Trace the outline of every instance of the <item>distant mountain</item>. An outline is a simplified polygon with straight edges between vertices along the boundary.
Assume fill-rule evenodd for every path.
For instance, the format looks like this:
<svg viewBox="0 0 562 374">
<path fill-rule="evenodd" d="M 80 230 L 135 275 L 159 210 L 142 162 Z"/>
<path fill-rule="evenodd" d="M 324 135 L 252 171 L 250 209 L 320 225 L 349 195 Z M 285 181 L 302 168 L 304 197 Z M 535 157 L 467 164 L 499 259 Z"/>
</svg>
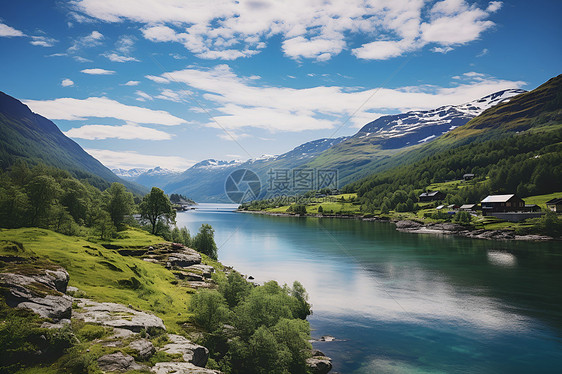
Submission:
<svg viewBox="0 0 562 374">
<path fill-rule="evenodd" d="M 123 169 L 121 168 L 115 168 L 110 170 L 119 177 L 123 179 L 129 180 L 133 180 L 142 174 L 148 171 L 150 169 L 144 168 Z"/>
<path fill-rule="evenodd" d="M 317 170 L 337 170 L 340 186 L 365 177 L 376 171 L 393 167 L 406 159 L 402 156 L 415 154 L 415 150 L 466 124 L 486 110 L 499 104 L 507 102 L 527 91 L 516 89 L 506 89 L 460 105 L 449 105 L 426 111 L 412 111 L 400 114 L 383 116 L 365 125 L 354 136 L 335 139 L 320 139 L 303 144 L 282 155 L 262 157 L 242 163 L 207 160 L 195 165 L 170 181 L 164 188 L 167 193 L 181 193 L 191 197 L 198 201 L 226 201 L 227 197 L 224 192 L 224 184 L 228 175 L 238 168 L 246 168 L 252 170 L 259 176 L 264 189 L 268 181 L 268 171 L 272 169 L 280 169 L 307 168 Z M 260 197 L 268 197 L 267 193 Z"/>
<path fill-rule="evenodd" d="M 8 168 L 18 159 L 22 159 L 32 164 L 42 163 L 66 170 L 79 179 L 85 179 L 91 184 L 101 188 L 108 186 L 112 182 L 122 182 L 131 190 L 137 193 L 145 193 L 145 188 L 122 180 L 96 159 L 83 150 L 78 144 L 63 134 L 53 122 L 31 111 L 28 107 L 18 100 L 0 91 L 0 167 L 4 169 Z"/>
<path fill-rule="evenodd" d="M 112 171 L 117 175 L 124 179 L 137 183 L 148 188 L 155 187 L 163 188 L 169 181 L 180 174 L 180 171 L 162 168 L 158 166 L 158 167 L 151 169 L 141 168 L 127 169 L 113 169 Z"/>
<path fill-rule="evenodd" d="M 512 98 L 527 91 L 517 89 L 510 89 L 500 91 L 461 105 L 450 105 L 427 111 L 412 111 L 400 114 L 383 116 L 367 124 L 353 136 L 323 153 L 306 165 L 313 168 L 335 169 L 339 171 L 340 184 L 344 184 L 356 180 L 384 167 L 396 155 L 417 147 L 435 139 L 465 124 L 486 110 L 498 104 L 508 101 Z"/>
<path fill-rule="evenodd" d="M 270 169 L 291 169 L 300 166 L 313 159 L 319 154 L 348 138 L 342 137 L 334 139 L 320 139 L 305 143 L 288 152 L 278 156 L 264 156 L 243 162 L 237 161 L 219 161 L 211 159 L 199 162 L 178 176 L 174 177 L 164 188 L 167 194 L 176 193 L 188 196 L 198 202 L 229 202 L 225 192 L 225 182 L 229 174 L 238 169 L 250 169 L 258 175 L 265 190 L 268 178 L 267 174 Z"/>
</svg>

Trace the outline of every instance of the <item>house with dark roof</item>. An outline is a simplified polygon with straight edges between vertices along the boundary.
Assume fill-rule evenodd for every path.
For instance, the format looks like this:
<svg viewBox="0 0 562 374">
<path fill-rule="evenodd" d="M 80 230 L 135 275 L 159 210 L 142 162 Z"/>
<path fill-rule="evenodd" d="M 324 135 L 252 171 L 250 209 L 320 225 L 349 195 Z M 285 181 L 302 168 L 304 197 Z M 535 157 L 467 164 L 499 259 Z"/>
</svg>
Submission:
<svg viewBox="0 0 562 374">
<path fill-rule="evenodd" d="M 443 200 L 444 199 L 446 195 L 443 193 L 439 191 L 426 191 L 428 192 L 424 192 L 419 195 L 419 202 L 427 202 Z"/>
<path fill-rule="evenodd" d="M 525 209 L 525 201 L 513 194 L 506 194 L 502 195 L 490 195 L 481 201 L 482 213 L 484 216 L 490 213 L 499 212 L 512 212 L 521 211 Z"/>
<path fill-rule="evenodd" d="M 562 212 L 562 198 L 555 198 L 546 202 L 546 205 L 549 210 L 556 212 Z"/>
</svg>

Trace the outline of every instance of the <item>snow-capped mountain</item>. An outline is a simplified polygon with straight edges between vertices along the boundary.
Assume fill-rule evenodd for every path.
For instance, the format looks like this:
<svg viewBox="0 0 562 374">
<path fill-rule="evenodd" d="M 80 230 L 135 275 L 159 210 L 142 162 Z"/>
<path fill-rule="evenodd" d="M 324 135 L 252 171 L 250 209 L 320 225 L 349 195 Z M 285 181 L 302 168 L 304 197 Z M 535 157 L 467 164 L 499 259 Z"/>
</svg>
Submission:
<svg viewBox="0 0 562 374">
<path fill-rule="evenodd" d="M 112 172 L 118 176 L 125 179 L 132 180 L 133 180 L 140 175 L 146 172 L 149 169 L 143 168 L 136 168 L 130 169 L 114 168 L 116 169 L 112 169 Z"/>
<path fill-rule="evenodd" d="M 514 96 L 527 91 L 519 89 L 507 89 L 461 105 L 448 105 L 436 109 L 424 111 L 412 111 L 400 114 L 383 116 L 367 124 L 353 138 L 373 138 L 379 140 L 388 148 L 397 148 L 426 142 L 467 123 L 471 119 L 477 116 L 487 109 L 508 100 Z"/>
<path fill-rule="evenodd" d="M 243 162 L 237 160 L 227 161 L 211 159 L 207 159 L 195 164 L 190 168 L 193 169 L 218 169 L 231 167 L 242 163 Z"/>
</svg>

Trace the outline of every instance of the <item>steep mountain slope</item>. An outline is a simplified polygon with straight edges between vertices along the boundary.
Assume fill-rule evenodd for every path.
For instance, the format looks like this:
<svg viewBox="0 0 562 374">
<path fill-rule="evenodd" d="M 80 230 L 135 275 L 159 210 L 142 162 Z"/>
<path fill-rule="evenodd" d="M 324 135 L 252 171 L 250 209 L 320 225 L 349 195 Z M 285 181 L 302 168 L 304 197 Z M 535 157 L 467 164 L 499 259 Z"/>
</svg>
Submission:
<svg viewBox="0 0 562 374">
<path fill-rule="evenodd" d="M 339 171 L 340 180 L 342 184 L 358 179 L 386 165 L 394 155 L 418 148 L 425 143 L 435 139 L 465 124 L 487 109 L 492 107 L 526 91 L 517 89 L 508 89 L 491 94 L 480 99 L 456 106 L 450 105 L 427 111 L 412 111 L 400 114 L 383 116 L 367 124 L 356 134 L 345 141 L 325 152 L 306 166 L 314 168 L 335 169 Z"/>
<path fill-rule="evenodd" d="M 357 191 L 361 201 L 370 210 L 377 209 L 386 195 L 391 195 L 398 189 L 424 189 L 431 183 L 461 178 L 464 173 L 475 173 L 477 183 L 462 189 L 458 194 L 458 199 L 455 203 L 475 202 L 490 193 L 516 193 L 522 197 L 559 191 L 562 187 L 562 74 L 548 81 L 534 90 L 521 94 L 509 101 L 490 108 L 464 125 L 422 147 L 399 156 L 395 159 L 400 162 L 400 166 L 375 174 L 346 186 L 346 192 Z"/>
<path fill-rule="evenodd" d="M 556 130 L 562 121 L 562 74 L 549 80 L 535 89 L 517 96 L 508 101 L 486 110 L 463 126 L 453 130 L 431 142 L 416 149 L 403 152 L 382 164 L 378 165 L 374 171 L 384 170 L 393 167 L 414 162 L 423 158 L 445 150 L 476 142 L 502 138 L 511 134 L 524 132 L 547 131 L 549 126 L 553 126 Z"/>
<path fill-rule="evenodd" d="M 124 182 L 97 160 L 86 152 L 75 142 L 63 134 L 53 122 L 33 112 L 25 105 L 18 100 L 0 91 L 0 168 L 7 168 L 18 159 L 22 159 L 34 164 L 40 162 L 66 170 L 79 179 L 86 179 L 91 184 L 102 188 L 113 182 Z M 144 188 L 134 184 L 125 182 L 128 188 L 138 193 L 144 192 Z"/>
</svg>

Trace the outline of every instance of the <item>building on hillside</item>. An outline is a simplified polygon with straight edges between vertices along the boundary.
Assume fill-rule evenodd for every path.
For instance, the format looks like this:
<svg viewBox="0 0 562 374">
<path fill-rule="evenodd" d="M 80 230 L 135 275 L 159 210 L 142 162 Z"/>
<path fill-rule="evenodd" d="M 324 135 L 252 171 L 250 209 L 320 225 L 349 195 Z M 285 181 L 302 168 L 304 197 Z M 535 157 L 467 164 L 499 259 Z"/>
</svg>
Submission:
<svg viewBox="0 0 562 374">
<path fill-rule="evenodd" d="M 539 206 L 535 204 L 525 204 L 524 211 L 529 212 L 540 212 L 541 210 L 540 206 Z"/>
<path fill-rule="evenodd" d="M 546 205 L 549 210 L 556 212 L 562 212 L 562 198 L 555 198 L 546 202 Z"/>
<path fill-rule="evenodd" d="M 474 179 L 475 175 L 476 174 L 468 173 L 463 175 L 463 180 L 467 181 L 470 180 Z"/>
<path fill-rule="evenodd" d="M 424 192 L 419 195 L 419 202 L 427 202 L 443 200 L 445 198 L 445 194 L 439 191 L 429 191 L 425 192 Z"/>
<path fill-rule="evenodd" d="M 472 212 L 477 210 L 477 204 L 462 204 L 464 205 L 460 206 L 459 210 L 463 211 L 467 211 Z"/>
<path fill-rule="evenodd" d="M 445 208 L 445 205 L 440 205 L 436 207 L 436 210 L 441 210 Z"/>
<path fill-rule="evenodd" d="M 455 204 L 451 204 L 447 206 L 447 209 L 452 210 L 457 210 L 461 207 L 459 205 Z"/>
<path fill-rule="evenodd" d="M 525 208 L 525 201 L 513 194 L 506 194 L 502 195 L 490 195 L 481 201 L 482 213 L 484 216 L 490 213 L 499 212 L 510 212 L 523 211 Z"/>
</svg>

